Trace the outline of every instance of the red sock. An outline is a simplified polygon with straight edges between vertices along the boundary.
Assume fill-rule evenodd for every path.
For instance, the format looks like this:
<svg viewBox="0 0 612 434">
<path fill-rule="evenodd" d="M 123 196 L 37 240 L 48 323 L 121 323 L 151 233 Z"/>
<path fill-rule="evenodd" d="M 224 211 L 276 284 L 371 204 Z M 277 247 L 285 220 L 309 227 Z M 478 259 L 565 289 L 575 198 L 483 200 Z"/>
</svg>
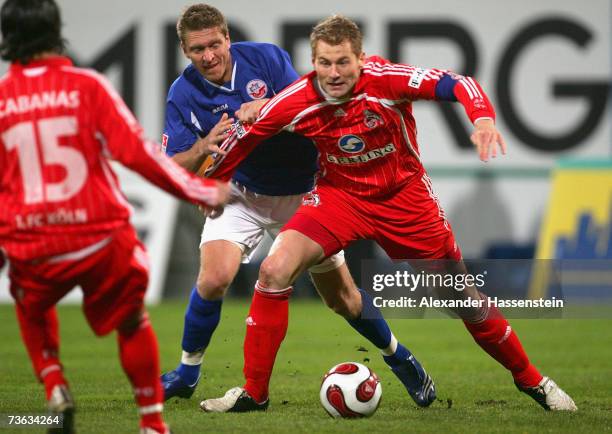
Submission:
<svg viewBox="0 0 612 434">
<path fill-rule="evenodd" d="M 293 287 L 280 290 L 271 290 L 264 288 L 257 281 L 247 320 L 247 327 L 244 345 L 244 373 L 246 380 L 245 389 L 256 402 L 264 402 L 268 397 L 268 391 L 269 383 L 278 350 L 286 334 L 288 323 L 288 299 Z"/>
<path fill-rule="evenodd" d="M 517 336 L 501 312 L 495 306 L 491 306 L 488 314 L 485 320 L 477 323 L 472 323 L 464 321 L 465 326 L 472 335 L 475 341 L 490 355 L 507 369 L 510 370 L 515 381 L 520 385 L 524 387 L 532 387 L 537 385 L 541 381 L 542 376 L 538 371 L 530 362 Z"/>
<path fill-rule="evenodd" d="M 35 374 L 39 380 L 44 383 L 47 401 L 49 399 L 52 390 L 56 385 L 63 384 L 67 384 L 62 372 L 62 366 L 59 360 L 59 328 L 56 310 L 54 306 L 49 309 L 42 314 L 28 314 L 26 310 L 21 304 L 16 303 L 16 311 L 22 338 L 31 360 Z"/>
<path fill-rule="evenodd" d="M 163 407 L 163 391 L 160 380 L 160 369 L 157 338 L 146 315 L 136 330 L 129 332 L 118 332 L 118 339 L 121 363 L 132 385 L 141 418 L 140 426 L 152 428 L 161 433 L 167 432 L 161 414 Z"/>
</svg>

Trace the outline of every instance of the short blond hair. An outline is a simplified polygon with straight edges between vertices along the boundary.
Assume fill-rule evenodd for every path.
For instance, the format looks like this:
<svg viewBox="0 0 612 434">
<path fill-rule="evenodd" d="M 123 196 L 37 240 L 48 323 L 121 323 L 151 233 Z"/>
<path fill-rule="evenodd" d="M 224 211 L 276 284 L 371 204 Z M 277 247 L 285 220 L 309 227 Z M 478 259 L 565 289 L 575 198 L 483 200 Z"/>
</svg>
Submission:
<svg viewBox="0 0 612 434">
<path fill-rule="evenodd" d="M 213 28 L 217 26 L 225 38 L 229 35 L 227 22 L 223 14 L 215 7 L 205 4 L 200 3 L 189 6 L 182 13 L 177 22 L 177 34 L 181 42 L 185 43 L 186 36 L 187 32 Z"/>
<path fill-rule="evenodd" d="M 363 37 L 361 31 L 355 22 L 346 17 L 337 14 L 326 18 L 319 22 L 312 30 L 310 37 L 311 50 L 313 58 L 315 57 L 316 46 L 318 41 L 322 41 L 330 45 L 339 45 L 346 41 L 350 43 L 353 52 L 359 57 L 362 52 L 362 43 Z"/>
</svg>

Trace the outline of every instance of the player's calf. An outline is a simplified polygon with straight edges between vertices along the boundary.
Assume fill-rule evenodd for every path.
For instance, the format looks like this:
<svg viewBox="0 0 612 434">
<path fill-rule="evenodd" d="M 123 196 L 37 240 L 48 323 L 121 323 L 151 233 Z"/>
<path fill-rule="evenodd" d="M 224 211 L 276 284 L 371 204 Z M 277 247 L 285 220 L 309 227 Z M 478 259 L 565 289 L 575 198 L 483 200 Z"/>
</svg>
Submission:
<svg viewBox="0 0 612 434">
<path fill-rule="evenodd" d="M 122 366 L 130 381 L 141 418 L 140 423 L 141 429 L 149 428 L 155 432 L 163 433 L 167 432 L 167 428 L 162 419 L 163 401 L 163 393 L 159 376 L 159 360 L 157 339 L 145 311 L 142 314 L 138 313 L 133 317 L 123 323 L 123 326 L 118 329 L 119 352 Z M 140 320 L 135 321 L 136 317 Z"/>
<path fill-rule="evenodd" d="M 464 319 L 465 326 L 470 333 L 477 344 L 504 367 L 509 370 L 513 377 L 515 382 L 523 387 L 536 385 L 542 380 L 542 376 L 537 369 L 531 364 L 527 355 L 517 335 L 503 315 L 497 308 L 492 306 L 488 310 L 484 318 L 479 321 L 468 321 Z"/>
<path fill-rule="evenodd" d="M 182 344 L 182 353 L 181 362 L 175 370 L 165 373 L 161 377 L 164 393 L 164 400 L 176 397 L 189 399 L 193 394 L 200 378 L 200 371 L 204 353 L 210 342 L 211 338 L 219 323 L 222 304 L 222 299 L 212 300 L 202 298 L 199 287 L 194 287 L 192 291 L 189 303 L 185 313 Z"/>
</svg>

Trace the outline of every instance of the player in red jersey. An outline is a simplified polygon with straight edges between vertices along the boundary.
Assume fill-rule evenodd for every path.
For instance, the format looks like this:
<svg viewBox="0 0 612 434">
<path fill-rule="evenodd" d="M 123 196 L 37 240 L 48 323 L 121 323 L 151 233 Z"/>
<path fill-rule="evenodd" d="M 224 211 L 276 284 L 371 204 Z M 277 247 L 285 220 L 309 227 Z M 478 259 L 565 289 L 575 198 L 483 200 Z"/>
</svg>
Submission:
<svg viewBox="0 0 612 434">
<path fill-rule="evenodd" d="M 466 272 L 452 232 L 435 195 L 420 159 L 412 102 L 416 100 L 460 101 L 475 128 L 471 138 L 483 162 L 497 155 L 497 146 L 505 154 L 506 146 L 494 122 L 496 113 L 477 80 L 446 71 L 392 63 L 378 57 L 365 58 L 362 49 L 362 35 L 355 23 L 341 16 L 333 16 L 319 23 L 310 35 L 314 70 L 281 92 L 262 108 L 258 120 L 251 126 L 239 124 L 234 135 L 220 146 L 229 153 L 217 158 L 208 174 L 226 180 L 238 164 L 263 139 L 282 130 L 292 131 L 312 139 L 319 151 L 320 175 L 315 189 L 307 196 L 294 216 L 284 227 L 272 248 L 273 253 L 264 260 L 259 271 L 259 290 L 277 291 L 290 286 L 297 275 L 308 267 L 359 239 L 374 239 L 392 259 L 437 259 L 450 261 L 435 264 L 438 272 L 456 274 Z M 469 332 L 481 347 L 510 371 L 518 388 L 531 396 L 547 410 L 576 410 L 573 400 L 547 377 L 543 377 L 530 362 L 517 336 L 501 313 L 483 302 L 483 308 L 458 311 Z M 480 298 L 480 294 L 472 287 L 461 292 L 453 291 L 445 296 Z M 245 360 L 246 389 L 254 387 L 259 379 L 249 376 L 249 360 Z M 244 346 L 259 347 L 260 342 L 249 342 L 248 335 Z M 274 309 L 269 307 L 267 315 L 274 315 Z"/>
<path fill-rule="evenodd" d="M 61 56 L 64 46 L 59 9 L 53 0 L 8 0 L 3 4 L 0 14 L 2 36 L 1 57 L 12 62 L 8 72 L 0 82 L 0 246 L 9 261 L 10 292 L 16 302 L 16 311 L 22 336 L 36 375 L 45 387 L 49 409 L 64 416 L 63 425 L 57 432 L 72 432 L 74 405 L 60 362 L 58 325 L 55 304 L 76 285 L 82 287 L 84 313 L 93 331 L 100 336 L 117 330 L 121 364 L 131 383 L 139 410 L 141 433 L 169 433 L 162 419 L 163 393 L 160 382 L 157 341 L 143 304 L 148 278 L 147 256 L 129 221 L 130 209 L 108 160 L 115 159 L 173 195 L 202 206 L 217 208 L 229 197 L 229 185 L 190 175 L 160 152 L 158 144 L 145 140 L 142 129 L 122 100 L 103 77 L 94 71 L 74 67 L 68 58 Z M 206 142 L 203 146 L 217 148 L 215 144 Z"/>
</svg>

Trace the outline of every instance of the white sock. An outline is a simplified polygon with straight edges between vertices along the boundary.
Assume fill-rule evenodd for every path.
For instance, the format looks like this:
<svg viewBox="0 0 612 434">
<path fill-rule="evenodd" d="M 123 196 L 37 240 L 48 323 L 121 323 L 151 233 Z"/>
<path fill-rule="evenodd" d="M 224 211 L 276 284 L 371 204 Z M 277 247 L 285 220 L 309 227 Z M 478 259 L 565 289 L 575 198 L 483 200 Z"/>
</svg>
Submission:
<svg viewBox="0 0 612 434">
<path fill-rule="evenodd" d="M 391 333 L 391 338 L 389 346 L 386 348 L 381 350 L 382 354 L 386 356 L 390 356 L 394 354 L 395 354 L 396 350 L 397 350 L 398 342 L 394 335 L 392 334 Z"/>
<path fill-rule="evenodd" d="M 203 358 L 204 354 L 204 350 L 200 350 L 195 352 L 191 352 L 182 351 L 181 363 L 190 366 L 194 366 L 201 365 Z"/>
</svg>

